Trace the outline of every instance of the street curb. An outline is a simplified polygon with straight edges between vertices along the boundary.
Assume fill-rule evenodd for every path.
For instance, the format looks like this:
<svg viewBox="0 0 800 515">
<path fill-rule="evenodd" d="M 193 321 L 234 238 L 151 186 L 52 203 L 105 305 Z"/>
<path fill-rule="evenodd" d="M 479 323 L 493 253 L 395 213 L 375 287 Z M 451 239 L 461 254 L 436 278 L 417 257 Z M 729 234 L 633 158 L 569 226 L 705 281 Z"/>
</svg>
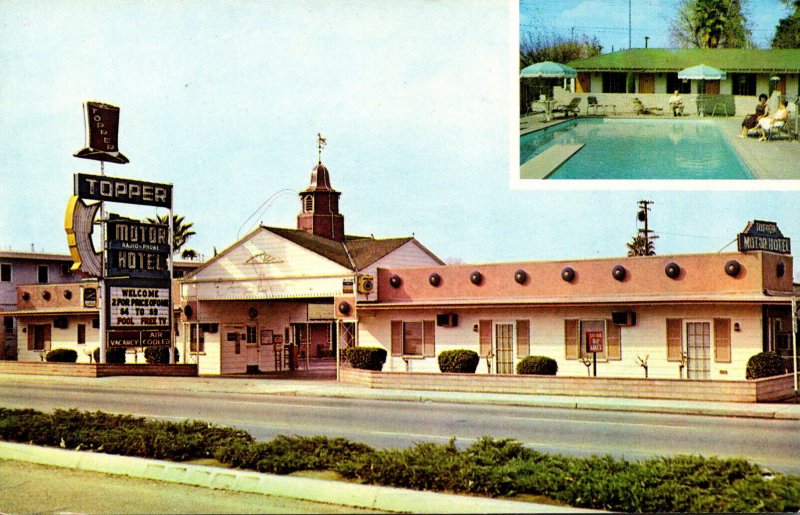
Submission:
<svg viewBox="0 0 800 515">
<path fill-rule="evenodd" d="M 594 510 L 465 496 L 326 480 L 266 474 L 248 471 L 80 451 L 52 448 L 0 441 L 0 459 L 28 462 L 45 465 L 204 487 L 250 493 L 384 511 L 414 513 L 554 513 L 599 512 Z"/>
</svg>

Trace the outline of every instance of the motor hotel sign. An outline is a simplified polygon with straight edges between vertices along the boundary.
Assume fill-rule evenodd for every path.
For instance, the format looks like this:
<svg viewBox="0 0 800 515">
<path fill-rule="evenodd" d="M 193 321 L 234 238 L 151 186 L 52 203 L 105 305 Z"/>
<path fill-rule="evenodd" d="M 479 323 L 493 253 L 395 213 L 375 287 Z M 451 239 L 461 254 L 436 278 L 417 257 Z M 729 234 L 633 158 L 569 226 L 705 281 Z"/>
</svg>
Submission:
<svg viewBox="0 0 800 515">
<path fill-rule="evenodd" d="M 137 220 L 119 217 L 111 213 L 107 224 L 108 242 L 108 270 L 109 276 L 116 277 L 148 278 L 170 280 L 168 260 L 170 251 L 168 226 L 164 225 L 143 223 Z"/>
<path fill-rule="evenodd" d="M 765 251 L 783 254 L 791 254 L 790 239 L 783 236 L 776 223 L 767 221 L 754 220 L 748 224 L 743 233 L 738 234 L 738 249 L 740 252 L 757 251 Z"/>
</svg>

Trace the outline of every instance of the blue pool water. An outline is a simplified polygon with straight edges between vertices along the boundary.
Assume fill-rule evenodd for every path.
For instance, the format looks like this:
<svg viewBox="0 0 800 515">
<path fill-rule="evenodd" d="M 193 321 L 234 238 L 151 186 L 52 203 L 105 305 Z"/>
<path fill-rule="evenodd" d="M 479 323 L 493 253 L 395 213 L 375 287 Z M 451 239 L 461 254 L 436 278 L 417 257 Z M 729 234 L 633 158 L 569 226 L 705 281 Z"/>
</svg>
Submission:
<svg viewBox="0 0 800 515">
<path fill-rule="evenodd" d="M 717 125 L 710 121 L 655 119 L 642 120 L 612 119 L 584 119 L 571 121 L 520 137 L 521 165 L 553 144 L 586 144 L 583 148 L 553 172 L 548 178 L 561 179 L 753 179 L 752 175 L 726 140 Z"/>
</svg>

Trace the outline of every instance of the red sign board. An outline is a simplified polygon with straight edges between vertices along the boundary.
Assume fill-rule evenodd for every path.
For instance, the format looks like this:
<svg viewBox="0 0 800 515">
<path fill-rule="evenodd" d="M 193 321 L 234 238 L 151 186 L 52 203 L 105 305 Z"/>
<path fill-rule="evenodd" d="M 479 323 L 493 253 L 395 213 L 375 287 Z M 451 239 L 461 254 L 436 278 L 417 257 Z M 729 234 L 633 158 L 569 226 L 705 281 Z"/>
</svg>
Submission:
<svg viewBox="0 0 800 515">
<path fill-rule="evenodd" d="M 603 331 L 587 331 L 585 335 L 586 337 L 586 351 L 590 353 L 602 353 L 604 350 Z"/>
</svg>

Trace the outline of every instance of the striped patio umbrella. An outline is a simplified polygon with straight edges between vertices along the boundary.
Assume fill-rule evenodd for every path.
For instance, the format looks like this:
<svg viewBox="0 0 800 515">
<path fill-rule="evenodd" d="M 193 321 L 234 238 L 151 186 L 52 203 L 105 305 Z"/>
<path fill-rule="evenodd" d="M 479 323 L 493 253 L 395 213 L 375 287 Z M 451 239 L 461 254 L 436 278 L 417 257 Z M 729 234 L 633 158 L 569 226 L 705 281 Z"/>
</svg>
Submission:
<svg viewBox="0 0 800 515">
<path fill-rule="evenodd" d="M 678 78 L 684 80 L 726 80 L 727 73 L 711 66 L 702 64 L 694 66 L 682 70 L 678 72 Z"/>
<path fill-rule="evenodd" d="M 562 64 L 548 61 L 536 63 L 522 69 L 520 73 L 520 78 L 575 78 L 577 74 L 575 69 Z"/>
</svg>

